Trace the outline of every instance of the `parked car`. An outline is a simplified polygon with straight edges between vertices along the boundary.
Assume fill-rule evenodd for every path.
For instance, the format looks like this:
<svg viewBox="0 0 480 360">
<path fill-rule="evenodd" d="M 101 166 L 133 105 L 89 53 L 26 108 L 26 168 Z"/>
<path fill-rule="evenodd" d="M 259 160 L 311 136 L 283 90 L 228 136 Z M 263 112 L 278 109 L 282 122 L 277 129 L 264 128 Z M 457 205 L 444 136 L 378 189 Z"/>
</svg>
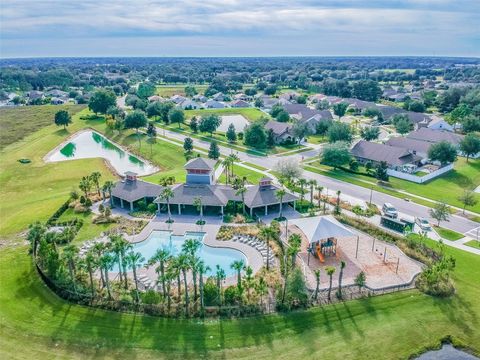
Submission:
<svg viewBox="0 0 480 360">
<path fill-rule="evenodd" d="M 416 224 L 422 229 L 420 230 L 426 231 L 430 231 L 432 230 L 431 226 L 429 222 L 426 218 L 418 217 L 416 219 Z"/>
<path fill-rule="evenodd" d="M 396 218 L 398 217 L 398 213 L 396 209 L 392 204 L 388 203 L 384 203 L 382 209 L 384 216 L 390 217 L 395 219 Z"/>
</svg>

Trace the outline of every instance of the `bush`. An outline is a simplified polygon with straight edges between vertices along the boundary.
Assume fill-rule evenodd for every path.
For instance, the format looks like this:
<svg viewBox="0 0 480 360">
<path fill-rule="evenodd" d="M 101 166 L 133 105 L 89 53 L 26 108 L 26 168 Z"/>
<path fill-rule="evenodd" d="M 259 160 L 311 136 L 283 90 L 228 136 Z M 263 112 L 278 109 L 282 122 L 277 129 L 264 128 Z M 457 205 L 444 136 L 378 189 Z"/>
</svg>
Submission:
<svg viewBox="0 0 480 360">
<path fill-rule="evenodd" d="M 146 292 L 140 293 L 140 296 L 142 303 L 151 305 L 154 304 L 159 304 L 162 299 L 161 295 L 157 292 L 153 290 L 149 289 L 151 290 L 147 290 Z"/>
<path fill-rule="evenodd" d="M 204 285 L 204 301 L 206 306 L 213 306 L 218 305 L 218 289 L 213 279 L 208 279 L 206 283 Z"/>
<path fill-rule="evenodd" d="M 157 208 L 156 204 L 152 203 L 147 206 L 147 210 L 148 212 L 153 214 L 156 213 L 157 209 Z"/>
<path fill-rule="evenodd" d="M 450 257 L 445 257 L 430 266 L 421 273 L 417 280 L 416 285 L 419 290 L 429 295 L 441 297 L 447 297 L 453 295 L 455 291 L 454 283 L 451 277 L 451 273 L 455 267 L 455 261 L 453 257 L 449 256 Z"/>
<path fill-rule="evenodd" d="M 228 286 L 224 291 L 224 303 L 227 305 L 236 305 L 240 303 L 241 301 L 241 294 L 239 290 L 236 286 Z"/>
</svg>

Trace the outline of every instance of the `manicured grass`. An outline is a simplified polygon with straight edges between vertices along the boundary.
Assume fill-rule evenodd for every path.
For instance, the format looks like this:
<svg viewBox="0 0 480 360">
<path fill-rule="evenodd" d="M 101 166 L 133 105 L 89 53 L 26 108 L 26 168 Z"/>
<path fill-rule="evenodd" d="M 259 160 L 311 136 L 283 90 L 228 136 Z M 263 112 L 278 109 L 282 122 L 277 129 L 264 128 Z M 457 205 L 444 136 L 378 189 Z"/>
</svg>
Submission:
<svg viewBox="0 0 480 360">
<path fill-rule="evenodd" d="M 461 239 L 465 236 L 462 234 L 449 229 L 447 229 L 440 227 L 435 226 L 434 229 L 438 234 L 438 235 L 447 240 L 454 241 Z"/>
<path fill-rule="evenodd" d="M 471 241 L 466 242 L 463 244 L 469 246 L 473 248 L 480 249 L 480 241 L 475 240 L 471 240 Z"/>
<path fill-rule="evenodd" d="M 76 188 L 81 178 L 95 171 L 100 171 L 102 175 L 101 182 L 114 178 L 101 159 L 86 159 L 71 161 L 51 163 L 44 163 L 43 158 L 48 152 L 61 143 L 70 135 L 84 127 L 92 124 L 87 121 L 79 120 L 78 114 L 74 116 L 74 122 L 67 130 L 59 129 L 54 125 L 47 126 L 17 142 L 6 147 L 0 153 L 0 162 L 2 169 L 0 173 L 0 211 L 2 219 L 0 223 L 0 236 L 4 236 L 21 231 L 34 221 L 46 221 L 68 197 L 70 192 Z M 31 164 L 21 164 L 17 160 L 22 158 L 27 158 L 31 160 Z"/>
<path fill-rule="evenodd" d="M 377 359 L 404 359 L 429 347 L 438 346 L 440 339 L 450 335 L 457 344 L 468 346 L 479 356 L 480 349 L 479 315 L 480 311 L 478 279 L 480 275 L 480 264 L 478 256 L 448 247 L 444 250 L 456 258 L 455 277 L 457 292 L 451 299 L 434 298 L 412 291 L 348 302 L 289 314 L 228 320 L 191 320 L 167 319 L 106 311 L 70 304 L 58 298 L 39 280 L 33 268 L 25 247 L 7 246 L 0 253 L 0 319 L 0 358 L 11 359 L 91 358 L 144 359 L 175 358 L 245 358 L 268 359 L 282 358 Z"/>
<path fill-rule="evenodd" d="M 467 163 L 465 158 L 459 158 L 455 164 L 455 169 L 441 176 L 423 184 L 419 184 L 396 178 L 390 176 L 389 183 L 390 187 L 393 192 L 386 192 L 387 189 L 379 190 L 396 196 L 404 198 L 409 196 L 404 194 L 400 194 L 395 190 L 402 190 L 420 196 L 437 201 L 442 201 L 454 206 L 463 207 L 462 203 L 458 199 L 465 189 L 474 188 L 480 185 L 480 159 L 475 159 L 471 160 Z M 330 176 L 365 187 L 370 187 L 370 185 L 358 180 L 364 180 L 370 182 L 375 182 L 375 179 L 367 176 L 349 173 L 341 170 L 334 170 L 328 166 L 317 164 L 310 164 L 316 168 L 321 168 L 323 174 Z M 473 207 L 468 210 L 480 213 L 480 201 Z M 413 198 L 411 200 L 421 204 L 420 199 Z"/>
<path fill-rule="evenodd" d="M 10 108 L 0 108 L 0 149 L 2 149 L 6 146 L 24 138 L 37 130 L 54 123 L 54 117 L 56 112 L 62 110 L 67 110 L 72 116 L 86 107 L 85 105 L 44 105 L 42 106 L 26 106 Z"/>
<path fill-rule="evenodd" d="M 6 236 L 23 230 L 31 223 L 37 220 L 44 221 L 66 200 L 72 190 L 77 189 L 78 183 L 81 178 L 95 171 L 100 171 L 102 175 L 101 181 L 116 178 L 105 166 L 103 159 L 88 159 L 51 163 L 44 163 L 43 158 L 47 153 L 60 144 L 69 136 L 82 128 L 91 127 L 103 133 L 113 140 L 159 166 L 161 171 L 148 177 L 148 181 L 157 182 L 161 176 L 175 176 L 177 181 L 183 181 L 185 177 L 183 167 L 186 160 L 182 147 L 160 140 L 151 146 L 142 135 L 140 145 L 137 136 L 133 131 L 124 131 L 120 134 L 107 130 L 102 118 L 84 117 L 89 114 L 88 110 L 84 110 L 73 117 L 73 123 L 65 130 L 59 129 L 54 125 L 47 126 L 28 136 L 22 141 L 9 145 L 0 152 L 0 162 L 2 169 L 0 173 L 0 211 L 2 218 L 0 225 L 0 236 Z M 27 158 L 31 160 L 31 164 L 21 164 L 17 160 L 22 158 Z"/>
<path fill-rule="evenodd" d="M 325 136 L 317 135 L 309 135 L 307 138 L 307 143 L 314 144 L 318 144 L 325 143 L 328 141 L 326 137 Z"/>
<path fill-rule="evenodd" d="M 243 162 L 243 164 L 248 165 L 250 167 L 257 169 L 261 171 L 267 171 L 268 169 L 262 166 L 255 164 L 247 162 Z"/>
<path fill-rule="evenodd" d="M 267 118 L 271 117 L 269 115 L 256 108 L 224 108 L 222 109 L 208 109 L 190 110 L 186 110 L 185 114 L 188 119 L 194 116 L 202 116 L 206 115 L 215 114 L 220 116 L 225 115 L 242 115 L 247 119 L 251 121 L 258 121 L 262 117 Z"/>
<path fill-rule="evenodd" d="M 160 85 L 156 87 L 156 94 L 163 97 L 170 97 L 174 95 L 180 95 L 185 96 L 185 87 L 188 86 L 194 86 L 198 93 L 203 94 L 207 88 L 209 86 L 207 85 L 201 84 L 203 85 L 189 84 L 183 84 L 179 85 Z"/>
<path fill-rule="evenodd" d="M 264 177 L 264 175 L 263 174 L 253 170 L 248 169 L 239 165 L 235 164 L 234 167 L 234 175 L 235 175 L 241 178 L 246 177 L 248 183 L 256 185 L 259 183 L 260 179 Z M 218 181 L 219 183 L 224 184 L 225 182 L 225 175 L 223 171 Z"/>
<path fill-rule="evenodd" d="M 88 240 L 91 240 L 100 235 L 100 233 L 109 229 L 116 224 L 92 224 L 93 213 L 76 213 L 71 209 L 67 209 L 62 215 L 59 219 L 59 221 L 69 221 L 78 218 L 83 220 L 83 224 L 76 236 L 73 243 L 80 244 Z"/>
</svg>

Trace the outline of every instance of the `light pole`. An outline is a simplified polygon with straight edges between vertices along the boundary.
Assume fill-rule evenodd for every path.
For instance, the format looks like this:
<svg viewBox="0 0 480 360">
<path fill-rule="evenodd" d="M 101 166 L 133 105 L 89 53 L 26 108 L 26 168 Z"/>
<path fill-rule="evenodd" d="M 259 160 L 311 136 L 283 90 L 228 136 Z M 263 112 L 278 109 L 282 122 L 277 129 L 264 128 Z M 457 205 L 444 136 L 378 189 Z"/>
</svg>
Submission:
<svg viewBox="0 0 480 360">
<path fill-rule="evenodd" d="M 372 202 L 373 190 L 373 186 L 371 186 L 370 191 L 371 189 L 370 194 L 369 204 L 370 206 Z"/>
</svg>

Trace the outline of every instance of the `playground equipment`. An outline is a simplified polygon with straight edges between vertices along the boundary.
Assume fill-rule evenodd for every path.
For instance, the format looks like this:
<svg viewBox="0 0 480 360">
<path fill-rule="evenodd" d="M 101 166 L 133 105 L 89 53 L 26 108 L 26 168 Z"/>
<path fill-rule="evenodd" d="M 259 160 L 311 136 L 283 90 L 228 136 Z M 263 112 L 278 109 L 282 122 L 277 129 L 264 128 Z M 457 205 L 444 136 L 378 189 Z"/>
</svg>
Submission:
<svg viewBox="0 0 480 360">
<path fill-rule="evenodd" d="M 337 241 L 335 238 L 331 237 L 330 238 L 321 240 L 320 241 L 316 243 L 315 249 L 315 253 L 319 260 L 323 263 L 325 260 L 325 256 L 331 256 L 336 255 L 336 251 Z"/>
</svg>

